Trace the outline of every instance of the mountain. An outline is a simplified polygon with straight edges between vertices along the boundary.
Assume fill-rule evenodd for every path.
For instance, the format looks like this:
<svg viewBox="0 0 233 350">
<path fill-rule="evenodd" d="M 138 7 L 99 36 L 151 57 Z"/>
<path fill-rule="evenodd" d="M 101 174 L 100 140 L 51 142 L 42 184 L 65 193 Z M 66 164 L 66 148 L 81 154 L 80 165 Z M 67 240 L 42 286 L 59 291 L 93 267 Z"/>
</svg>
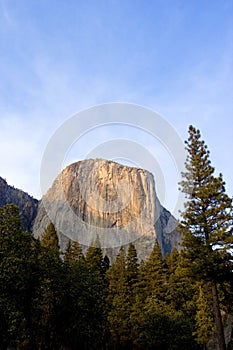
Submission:
<svg viewBox="0 0 233 350">
<path fill-rule="evenodd" d="M 99 159 L 90 159 L 74 163 L 65 168 L 58 176 L 39 204 L 38 212 L 33 229 L 34 236 L 41 236 L 48 224 L 52 221 L 55 225 L 59 235 L 61 249 L 65 250 L 69 240 L 77 240 L 84 248 L 91 244 L 100 244 L 110 259 L 114 259 L 121 245 L 128 246 L 131 241 L 135 244 L 140 259 L 147 259 L 152 249 L 156 237 L 164 255 L 175 247 L 178 247 L 181 237 L 175 230 L 176 226 L 176 220 L 166 209 L 162 207 L 156 195 L 154 179 L 151 173 L 143 169 L 121 165 L 115 162 Z"/>
<path fill-rule="evenodd" d="M 15 188 L 7 184 L 6 180 L 0 177 L 0 207 L 1 207 L 7 204 L 14 204 L 18 206 L 21 219 L 22 227 L 23 230 L 32 231 L 33 222 L 34 222 L 37 213 L 38 205 L 38 200 L 29 195 L 21 190 Z"/>
</svg>

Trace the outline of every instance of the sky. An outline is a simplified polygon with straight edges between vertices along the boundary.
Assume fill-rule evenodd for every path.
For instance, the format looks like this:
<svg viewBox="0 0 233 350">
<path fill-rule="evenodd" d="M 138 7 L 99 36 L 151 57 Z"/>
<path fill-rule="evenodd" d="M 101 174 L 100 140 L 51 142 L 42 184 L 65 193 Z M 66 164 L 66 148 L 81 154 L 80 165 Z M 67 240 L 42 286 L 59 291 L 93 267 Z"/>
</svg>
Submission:
<svg viewBox="0 0 233 350">
<path fill-rule="evenodd" d="M 0 0 L 0 169 L 0 176 L 6 179 L 8 183 L 27 192 L 37 198 L 41 198 L 40 179 L 40 172 L 43 155 L 51 138 L 59 127 L 75 114 L 92 106 L 115 102 L 123 102 L 143 106 L 160 114 L 174 129 L 183 142 L 188 136 L 187 131 L 190 124 L 198 127 L 210 151 L 210 157 L 217 174 L 221 172 L 226 182 L 227 194 L 233 195 L 232 155 L 233 143 L 232 119 L 233 115 L 233 0 L 146 0 L 98 0 L 68 0 L 39 0 Z M 70 149 L 66 155 L 63 164 L 85 158 L 89 151 L 105 141 L 124 137 L 144 146 L 153 153 L 162 170 L 165 179 L 167 197 L 165 205 L 172 211 L 177 193 L 177 179 L 171 159 L 167 159 L 158 142 L 142 135 L 141 131 L 111 126 L 96 130 Z M 119 158 L 124 158 L 124 154 L 119 154 Z"/>
</svg>

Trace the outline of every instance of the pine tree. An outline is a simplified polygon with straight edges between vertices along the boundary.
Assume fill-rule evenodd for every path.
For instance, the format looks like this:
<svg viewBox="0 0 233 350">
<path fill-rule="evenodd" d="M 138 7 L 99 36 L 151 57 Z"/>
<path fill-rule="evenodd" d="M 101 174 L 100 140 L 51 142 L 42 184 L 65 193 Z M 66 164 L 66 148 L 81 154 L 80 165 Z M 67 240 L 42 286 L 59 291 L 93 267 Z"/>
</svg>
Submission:
<svg viewBox="0 0 233 350">
<path fill-rule="evenodd" d="M 79 260 L 84 258 L 82 251 L 82 247 L 80 245 L 77 241 L 73 241 L 72 244 L 70 240 L 69 242 L 65 253 L 64 260 L 64 261 L 70 263 L 79 261 Z"/>
<path fill-rule="evenodd" d="M 45 231 L 42 236 L 41 241 L 41 246 L 48 249 L 53 256 L 57 259 L 61 258 L 60 257 L 60 252 L 59 241 L 57 233 L 53 223 L 50 223 L 47 227 Z"/>
<path fill-rule="evenodd" d="M 132 326 L 132 336 L 134 347 L 141 349 L 197 349 L 198 347 L 192 334 L 193 330 L 192 325 L 194 321 L 189 310 L 194 291 L 186 288 L 187 279 L 180 274 L 176 273 L 178 270 L 179 260 L 179 254 L 176 249 L 171 255 L 165 258 L 169 263 L 167 268 L 164 263 L 160 249 L 157 240 L 148 262 L 141 261 L 139 268 L 138 279 L 135 301 L 132 307 L 130 318 Z"/>
<path fill-rule="evenodd" d="M 134 287 L 135 291 L 135 301 L 131 311 L 131 316 L 132 332 L 135 345 L 140 341 L 141 325 L 146 322 L 145 319 L 147 313 L 147 309 L 153 298 L 153 302 L 155 299 L 159 302 L 165 299 L 166 289 L 166 274 L 165 265 L 162 256 L 161 250 L 157 240 L 155 240 L 154 246 L 150 255 L 149 259 L 146 261 L 141 261 L 138 270 L 138 277 Z"/>
<path fill-rule="evenodd" d="M 111 344 L 114 349 L 128 349 L 130 341 L 130 333 L 131 333 L 129 321 L 130 319 L 130 295 L 127 280 L 125 251 L 123 247 L 121 247 L 116 259 L 115 263 L 111 266 L 107 273 L 109 280 L 109 296 L 108 301 L 110 305 L 109 307 L 110 309 L 108 315 L 109 331 L 111 336 L 110 341 Z"/>
<path fill-rule="evenodd" d="M 163 259 L 161 250 L 158 242 L 156 238 L 153 249 L 148 260 L 145 262 L 144 269 L 144 277 L 146 280 L 145 286 L 144 293 L 149 296 L 154 295 L 159 299 L 163 300 L 165 296 L 166 290 L 166 281 L 167 273 L 165 263 Z"/>
<path fill-rule="evenodd" d="M 22 232 L 20 222 L 19 211 L 16 206 L 11 204 L 0 209 L 0 315 L 0 348 L 4 349 L 12 345 L 16 342 L 20 348 L 35 349 L 35 339 L 36 328 L 34 323 L 33 306 L 33 302 L 36 292 L 39 287 L 40 272 L 38 267 L 39 245 L 32 235 L 26 232 Z"/>
<path fill-rule="evenodd" d="M 220 350 L 226 350 L 218 297 L 217 283 L 227 277 L 232 270 L 230 250 L 233 246 L 232 227 L 232 202 L 225 192 L 225 184 L 221 174 L 217 177 L 214 176 L 214 170 L 209 159 L 209 152 L 205 143 L 201 139 L 200 131 L 191 126 L 189 128 L 189 138 L 185 143 L 186 145 L 187 157 L 185 165 L 186 171 L 182 173 L 181 190 L 185 193 L 186 199 L 185 207 L 178 230 L 183 234 L 183 254 L 186 260 L 190 272 L 194 278 L 208 282 L 210 281 L 212 286 L 212 293 L 218 336 Z"/>
<path fill-rule="evenodd" d="M 63 284 L 64 281 L 62 267 L 62 262 L 60 258 L 59 239 L 54 225 L 50 223 L 41 238 L 41 248 L 40 267 L 41 271 L 40 286 L 37 297 L 38 299 L 37 309 L 38 319 L 37 321 L 41 332 L 38 337 L 38 341 L 41 345 L 42 348 L 46 346 L 52 348 L 58 346 L 58 340 L 57 323 L 60 305 L 60 301 L 65 291 Z"/>
<path fill-rule="evenodd" d="M 213 313 L 210 306 L 210 297 L 209 293 L 205 293 L 203 289 L 209 285 L 203 287 L 201 283 L 199 283 L 199 295 L 197 301 L 197 311 L 195 319 L 196 323 L 196 330 L 194 333 L 196 336 L 197 342 L 201 344 L 205 345 L 208 341 L 213 331 L 214 326 L 213 317 Z"/>
<path fill-rule="evenodd" d="M 104 302 L 105 298 L 104 294 L 106 288 L 99 270 L 90 268 L 83 257 L 76 259 L 76 253 L 75 256 L 69 256 L 69 258 L 64 261 L 63 268 L 65 273 L 64 280 L 64 293 L 59 310 L 59 322 L 58 322 L 60 342 L 63 346 L 62 348 L 71 350 L 82 349 L 100 349 L 103 341 L 104 307 Z"/>
<path fill-rule="evenodd" d="M 90 245 L 87 250 L 85 258 L 87 265 L 92 272 L 99 272 L 101 275 L 103 272 L 103 268 L 104 264 L 102 251 L 98 238 L 97 239 L 97 240 Z"/>
<path fill-rule="evenodd" d="M 85 261 L 89 271 L 92 280 L 92 284 L 91 286 L 94 299 L 94 303 L 92 306 L 92 320 L 94 327 L 93 327 L 103 343 L 105 339 L 105 328 L 107 315 L 106 306 L 107 291 L 108 285 L 106 276 L 106 272 L 108 268 L 109 260 L 106 256 L 104 259 L 98 236 L 97 237 L 96 241 L 92 243 L 92 245 L 88 247 L 85 258 Z M 97 340 L 97 335 L 95 337 Z"/>
<path fill-rule="evenodd" d="M 20 221 L 19 210 L 17 206 L 12 204 L 8 204 L 0 209 L 0 218 L 1 236 L 1 240 L 5 238 L 6 237 L 13 237 L 14 234 L 18 235 L 18 232 L 22 232 L 21 227 Z"/>
<path fill-rule="evenodd" d="M 169 253 L 166 257 L 166 260 L 168 268 L 167 293 L 166 297 L 169 303 L 177 310 L 179 310 L 186 314 L 189 317 L 193 313 L 195 313 L 195 308 L 194 303 L 192 303 L 193 296 L 195 292 L 195 286 L 192 279 L 190 277 L 187 272 L 187 268 L 184 266 L 184 262 L 181 255 L 175 248 L 170 255 Z"/>
<path fill-rule="evenodd" d="M 180 254 L 179 253 L 177 249 L 178 248 L 174 248 L 171 253 L 167 253 L 165 257 L 165 261 L 168 269 L 169 274 L 173 273 L 176 269 L 178 267 Z"/>
<path fill-rule="evenodd" d="M 130 243 L 126 260 L 126 273 L 128 285 L 131 290 L 132 291 L 134 287 L 137 282 L 138 278 L 138 265 L 139 267 L 137 253 L 135 246 L 131 243 Z"/>
</svg>

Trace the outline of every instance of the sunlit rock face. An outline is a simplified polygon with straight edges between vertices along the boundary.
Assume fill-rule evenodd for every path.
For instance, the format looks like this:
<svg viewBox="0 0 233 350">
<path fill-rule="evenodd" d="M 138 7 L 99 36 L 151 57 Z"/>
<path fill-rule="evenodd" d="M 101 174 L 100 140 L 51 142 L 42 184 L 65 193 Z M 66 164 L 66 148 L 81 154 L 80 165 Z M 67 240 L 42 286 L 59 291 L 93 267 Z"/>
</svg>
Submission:
<svg viewBox="0 0 233 350">
<path fill-rule="evenodd" d="M 147 259 L 152 249 L 156 237 L 159 241 L 163 254 L 171 251 L 173 247 L 178 247 L 180 236 L 175 230 L 176 220 L 167 210 L 162 207 L 156 195 L 153 175 L 145 170 L 126 166 L 110 161 L 98 159 L 90 159 L 74 163 L 65 168 L 56 179 L 51 187 L 41 200 L 33 231 L 36 236 L 41 236 L 49 223 L 53 222 L 59 234 L 61 249 L 65 250 L 69 239 L 79 241 L 84 248 L 97 241 L 113 261 L 121 246 L 125 246 L 126 250 L 130 242 L 134 242 L 140 259 Z"/>
</svg>

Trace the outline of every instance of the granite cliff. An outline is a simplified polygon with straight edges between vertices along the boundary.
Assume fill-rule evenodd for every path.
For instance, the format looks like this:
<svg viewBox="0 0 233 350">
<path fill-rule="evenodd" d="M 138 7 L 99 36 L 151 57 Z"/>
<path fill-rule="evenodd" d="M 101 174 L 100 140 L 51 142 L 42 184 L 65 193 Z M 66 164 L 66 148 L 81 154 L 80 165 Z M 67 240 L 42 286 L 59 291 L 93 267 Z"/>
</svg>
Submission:
<svg viewBox="0 0 233 350">
<path fill-rule="evenodd" d="M 64 250 L 69 240 L 78 240 L 84 248 L 93 243 L 98 241 L 110 259 L 114 259 L 121 245 L 128 246 L 131 241 L 135 244 L 140 260 L 148 257 L 152 249 L 155 238 L 159 241 L 163 254 L 171 251 L 174 247 L 178 247 L 180 240 L 180 235 L 175 231 L 176 220 L 166 209 L 161 206 L 156 194 L 153 175 L 145 170 L 126 166 L 110 161 L 98 159 L 90 159 L 74 163 L 65 168 L 55 180 L 51 187 L 43 197 L 39 205 L 38 212 L 33 229 L 34 236 L 41 236 L 48 224 L 52 221 L 55 225 L 59 235 L 61 249 Z"/>
<path fill-rule="evenodd" d="M 37 213 L 38 205 L 38 200 L 34 198 L 28 194 L 7 184 L 6 180 L 0 177 L 0 207 L 1 207 L 7 204 L 16 204 L 19 208 L 19 212 L 21 219 L 22 229 L 25 230 L 32 231 L 32 227 Z"/>
</svg>

